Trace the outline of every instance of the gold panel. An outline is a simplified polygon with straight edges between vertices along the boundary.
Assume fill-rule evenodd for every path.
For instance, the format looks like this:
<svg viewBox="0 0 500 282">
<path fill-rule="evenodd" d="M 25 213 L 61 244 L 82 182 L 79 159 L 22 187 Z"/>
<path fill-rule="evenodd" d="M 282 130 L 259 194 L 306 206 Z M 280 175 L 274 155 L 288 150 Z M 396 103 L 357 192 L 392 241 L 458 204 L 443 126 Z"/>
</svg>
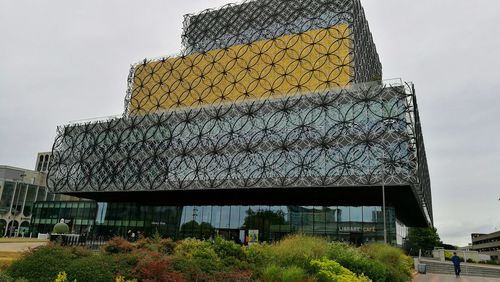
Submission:
<svg viewBox="0 0 500 282">
<path fill-rule="evenodd" d="M 167 58 L 143 63 L 136 66 L 133 74 L 129 110 L 130 114 L 142 114 L 172 108 L 201 106 L 209 104 L 232 102 L 251 99 L 268 98 L 272 96 L 291 95 L 299 93 L 320 91 L 336 87 L 343 87 L 350 84 L 353 76 L 351 49 L 352 42 L 350 30 L 347 24 L 340 24 L 324 29 L 311 30 L 300 34 L 285 35 L 274 39 L 256 41 L 252 43 L 213 50 L 203 53 L 195 53 L 184 56 Z"/>
</svg>

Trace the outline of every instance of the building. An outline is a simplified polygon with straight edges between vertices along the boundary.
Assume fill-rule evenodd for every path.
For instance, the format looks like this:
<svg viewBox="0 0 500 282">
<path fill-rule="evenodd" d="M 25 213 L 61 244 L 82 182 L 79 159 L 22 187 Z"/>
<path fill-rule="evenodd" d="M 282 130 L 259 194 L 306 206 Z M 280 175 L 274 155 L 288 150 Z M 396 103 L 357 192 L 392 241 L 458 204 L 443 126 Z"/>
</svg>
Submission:
<svg viewBox="0 0 500 282">
<path fill-rule="evenodd" d="M 131 67 L 123 116 L 64 125 L 58 128 L 48 175 L 48 187 L 55 193 L 91 199 L 96 201 L 88 207 L 69 202 L 39 203 L 35 205 L 34 232 L 48 232 L 58 218 L 70 218 L 76 224 L 73 230 L 107 235 L 124 234 L 130 229 L 148 233 L 156 232 L 175 238 L 191 237 L 208 238 L 217 235 L 242 241 L 248 233 L 257 234 L 260 240 L 275 240 L 294 232 L 323 235 L 330 238 L 360 243 L 384 240 L 384 229 L 389 242 L 401 244 L 408 226 L 432 226 L 430 183 L 414 85 L 400 81 L 382 81 L 382 67 L 359 0 L 257 0 L 185 16 L 182 39 L 184 48 L 179 56 L 144 60 Z"/>
<path fill-rule="evenodd" d="M 51 158 L 51 152 L 39 152 L 37 155 L 35 170 L 39 172 L 44 172 L 44 173 L 48 172 L 49 165 Z"/>
<path fill-rule="evenodd" d="M 30 236 L 29 228 L 35 202 L 56 201 L 74 199 L 74 197 L 67 196 L 60 194 L 56 194 L 49 192 L 45 185 L 46 181 L 46 174 L 41 172 L 8 166 L 0 165 L 0 237 L 9 236 L 9 237 L 26 236 Z"/>
<path fill-rule="evenodd" d="M 492 260 L 499 260 L 500 256 L 500 230 L 492 233 L 487 234 L 473 233 L 471 235 L 472 243 L 471 250 L 475 250 L 482 254 L 485 254 L 490 256 Z"/>
</svg>

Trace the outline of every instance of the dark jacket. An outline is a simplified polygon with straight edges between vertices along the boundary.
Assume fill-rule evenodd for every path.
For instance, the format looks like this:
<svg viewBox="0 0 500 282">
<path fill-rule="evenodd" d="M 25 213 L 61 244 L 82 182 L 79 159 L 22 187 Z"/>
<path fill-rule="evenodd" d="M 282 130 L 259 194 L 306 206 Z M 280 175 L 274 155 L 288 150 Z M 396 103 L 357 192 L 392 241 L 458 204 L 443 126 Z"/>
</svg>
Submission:
<svg viewBox="0 0 500 282">
<path fill-rule="evenodd" d="M 454 255 L 451 259 L 451 261 L 452 261 L 454 265 L 460 265 L 460 258 L 458 256 Z"/>
</svg>

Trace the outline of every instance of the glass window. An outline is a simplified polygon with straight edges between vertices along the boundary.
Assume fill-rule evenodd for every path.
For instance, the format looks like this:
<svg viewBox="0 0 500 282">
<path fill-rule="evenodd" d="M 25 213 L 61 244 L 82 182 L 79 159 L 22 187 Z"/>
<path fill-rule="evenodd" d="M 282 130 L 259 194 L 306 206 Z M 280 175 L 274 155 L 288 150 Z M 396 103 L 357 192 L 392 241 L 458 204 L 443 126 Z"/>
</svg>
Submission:
<svg viewBox="0 0 500 282">
<path fill-rule="evenodd" d="M 221 206 L 213 206 L 212 213 L 212 224 L 214 228 L 218 229 L 220 228 L 221 212 Z"/>
<path fill-rule="evenodd" d="M 325 233 L 326 223 L 326 207 L 319 206 L 315 206 L 314 209 L 314 234 L 318 234 L 321 235 Z"/>
<path fill-rule="evenodd" d="M 350 221 L 349 208 L 348 206 L 339 206 L 337 212 L 338 220 L 336 221 L 341 222 L 348 222 Z"/>
<path fill-rule="evenodd" d="M 13 196 L 14 196 L 15 184 L 15 183 L 6 181 L 4 184 L 3 191 L 0 200 L 0 214 L 5 214 L 9 212 Z"/>
<path fill-rule="evenodd" d="M 240 206 L 231 206 L 230 209 L 230 226 L 228 226 L 232 229 L 239 229 L 242 224 L 240 222 Z"/>
<path fill-rule="evenodd" d="M 363 222 L 376 222 L 377 218 L 376 207 L 372 206 L 366 206 L 364 207 L 363 208 Z"/>
<path fill-rule="evenodd" d="M 46 192 L 47 192 L 46 188 L 43 187 L 39 187 L 36 201 L 43 201 L 45 200 Z"/>
<path fill-rule="evenodd" d="M 362 222 L 362 207 L 350 207 L 350 221 L 353 222 Z"/>
<path fill-rule="evenodd" d="M 222 207 L 221 216 L 221 221 L 220 228 L 222 229 L 229 228 L 230 226 L 230 206 L 224 206 Z"/>
</svg>

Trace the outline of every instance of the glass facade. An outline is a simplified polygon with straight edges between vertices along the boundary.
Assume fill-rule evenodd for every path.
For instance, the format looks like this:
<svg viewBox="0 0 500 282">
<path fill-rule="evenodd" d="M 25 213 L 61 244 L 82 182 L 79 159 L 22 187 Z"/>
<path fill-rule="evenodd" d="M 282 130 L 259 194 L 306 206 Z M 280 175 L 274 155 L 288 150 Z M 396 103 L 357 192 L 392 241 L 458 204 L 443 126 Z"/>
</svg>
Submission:
<svg viewBox="0 0 500 282">
<path fill-rule="evenodd" d="M 208 239 L 218 235 L 236 242 L 243 243 L 249 230 L 258 230 L 259 241 L 275 241 L 290 233 L 299 233 L 323 236 L 333 240 L 347 241 L 357 244 L 379 241 L 383 241 L 383 215 L 381 206 L 279 206 L 257 205 L 253 206 L 237 205 L 176 206 L 150 205 L 142 205 L 135 203 L 60 202 L 59 202 L 43 202 L 34 204 L 34 215 L 32 221 L 32 233 L 49 233 L 54 225 L 63 217 L 70 226 L 72 233 L 81 234 L 95 234 L 110 237 L 116 235 L 125 236 L 128 230 L 139 231 L 147 236 L 157 232 L 164 237 L 179 239 L 190 237 L 202 239 Z M 395 211 L 393 207 L 387 207 L 387 227 L 388 241 L 396 245 L 396 222 Z"/>
</svg>

